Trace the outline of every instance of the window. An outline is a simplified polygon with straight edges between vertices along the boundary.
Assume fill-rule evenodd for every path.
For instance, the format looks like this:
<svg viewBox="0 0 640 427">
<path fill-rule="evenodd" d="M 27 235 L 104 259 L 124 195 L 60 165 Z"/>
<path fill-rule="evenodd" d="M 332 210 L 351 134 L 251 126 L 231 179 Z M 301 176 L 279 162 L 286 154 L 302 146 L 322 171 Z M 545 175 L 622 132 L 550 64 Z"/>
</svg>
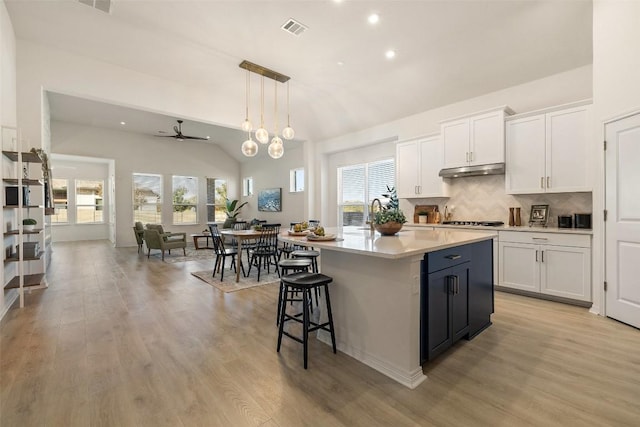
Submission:
<svg viewBox="0 0 640 427">
<path fill-rule="evenodd" d="M 290 192 L 304 192 L 304 168 L 298 168 L 290 170 Z"/>
<path fill-rule="evenodd" d="M 76 223 L 80 224 L 85 223 L 100 223 L 104 222 L 103 197 L 104 180 L 76 180 Z"/>
<path fill-rule="evenodd" d="M 368 209 L 373 199 L 381 197 L 388 192 L 387 187 L 395 186 L 395 164 L 393 158 L 375 162 L 338 168 L 338 207 L 339 225 L 343 226 L 354 225 L 364 225 L 369 215 Z"/>
<path fill-rule="evenodd" d="M 198 224 L 197 212 L 198 196 L 198 181 L 196 177 L 182 176 L 172 176 L 172 183 L 173 207 L 173 224 Z"/>
<path fill-rule="evenodd" d="M 68 223 L 68 180 L 64 179 L 52 179 L 52 187 L 53 200 L 55 211 L 54 215 L 51 216 L 51 223 Z"/>
<path fill-rule="evenodd" d="M 242 192 L 243 197 L 248 197 L 253 195 L 253 179 L 252 177 L 248 177 L 243 179 L 243 194 Z"/>
<path fill-rule="evenodd" d="M 162 189 L 162 175 L 133 173 L 133 200 L 134 222 L 139 221 L 144 224 L 149 223 L 161 223 Z"/>
<path fill-rule="evenodd" d="M 207 222 L 224 222 L 226 218 L 227 185 L 226 180 L 211 178 L 207 178 Z"/>
</svg>

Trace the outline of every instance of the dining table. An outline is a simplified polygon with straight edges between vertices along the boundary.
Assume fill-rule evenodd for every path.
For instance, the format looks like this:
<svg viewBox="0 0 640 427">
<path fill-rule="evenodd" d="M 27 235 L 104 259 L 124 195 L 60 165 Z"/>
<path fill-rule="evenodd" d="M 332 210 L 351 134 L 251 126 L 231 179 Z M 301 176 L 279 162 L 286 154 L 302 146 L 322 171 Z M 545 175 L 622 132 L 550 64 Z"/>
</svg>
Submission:
<svg viewBox="0 0 640 427">
<path fill-rule="evenodd" d="M 243 241 L 248 240 L 255 239 L 261 236 L 262 232 L 251 229 L 243 230 L 225 229 L 221 229 L 220 233 L 225 236 L 229 236 L 235 238 L 237 242 L 237 248 L 238 256 L 237 254 L 238 264 L 236 270 L 236 282 L 239 282 L 240 274 L 241 269 L 242 271 L 242 247 Z"/>
</svg>

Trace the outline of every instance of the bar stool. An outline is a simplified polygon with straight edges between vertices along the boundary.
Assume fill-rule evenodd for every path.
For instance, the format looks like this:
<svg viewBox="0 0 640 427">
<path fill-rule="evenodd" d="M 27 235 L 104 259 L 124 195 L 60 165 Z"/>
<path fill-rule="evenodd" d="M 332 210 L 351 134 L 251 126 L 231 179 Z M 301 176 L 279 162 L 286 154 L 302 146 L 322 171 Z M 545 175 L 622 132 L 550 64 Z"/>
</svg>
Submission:
<svg viewBox="0 0 640 427">
<path fill-rule="evenodd" d="M 280 284 L 276 324 L 278 325 L 280 320 L 280 312 L 281 314 L 283 296 L 284 286 L 282 280 L 283 277 L 296 272 L 309 272 L 309 268 L 311 267 L 312 261 L 311 259 L 306 259 L 303 258 L 299 259 L 287 259 L 281 260 L 278 264 L 280 271 L 280 275 L 281 279 Z"/>
<path fill-rule="evenodd" d="M 282 336 L 286 335 L 294 340 L 303 344 L 304 354 L 304 368 L 307 369 L 308 349 L 308 333 L 320 329 L 330 332 L 332 343 L 333 353 L 336 354 L 336 345 L 328 285 L 334 280 L 330 277 L 319 273 L 313 273 L 299 272 L 282 277 L 281 281 L 284 287 L 284 298 L 280 318 L 277 347 L 277 351 L 280 351 Z M 324 286 L 324 291 L 326 302 L 328 322 L 323 323 L 315 323 L 310 320 L 309 306 L 310 304 L 310 291 Z M 300 314 L 292 315 L 286 313 L 286 303 L 290 301 L 289 297 L 290 291 L 302 291 L 302 320 L 299 319 Z M 284 331 L 284 323 L 288 321 L 293 321 L 302 323 L 303 327 L 303 334 L 301 338 Z"/>
<path fill-rule="evenodd" d="M 318 273 L 318 269 L 317 258 L 320 254 L 320 252 L 316 250 L 310 249 L 303 249 L 301 250 L 295 250 L 291 253 L 291 257 L 295 259 L 296 258 L 307 258 L 312 260 L 312 269 L 313 273 Z"/>
</svg>

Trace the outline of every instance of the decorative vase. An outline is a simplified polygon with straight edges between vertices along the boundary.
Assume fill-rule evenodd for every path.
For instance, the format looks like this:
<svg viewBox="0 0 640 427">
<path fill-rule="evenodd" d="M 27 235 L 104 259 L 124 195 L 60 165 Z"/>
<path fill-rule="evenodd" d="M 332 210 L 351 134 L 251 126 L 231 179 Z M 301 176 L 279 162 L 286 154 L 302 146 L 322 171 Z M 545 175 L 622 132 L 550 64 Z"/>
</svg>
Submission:
<svg viewBox="0 0 640 427">
<path fill-rule="evenodd" d="M 512 207 L 510 207 L 509 210 L 509 226 L 514 226 L 515 224 L 514 212 L 514 208 Z"/>
<path fill-rule="evenodd" d="M 383 235 L 388 236 L 394 235 L 402 229 L 403 224 L 398 222 L 386 222 L 388 223 L 380 224 L 374 223 L 374 227 L 379 233 Z"/>
<path fill-rule="evenodd" d="M 23 231 L 34 231 L 35 229 L 35 225 L 23 225 Z"/>
<path fill-rule="evenodd" d="M 515 226 L 521 226 L 521 209 L 520 207 L 516 207 L 515 210 Z"/>
</svg>

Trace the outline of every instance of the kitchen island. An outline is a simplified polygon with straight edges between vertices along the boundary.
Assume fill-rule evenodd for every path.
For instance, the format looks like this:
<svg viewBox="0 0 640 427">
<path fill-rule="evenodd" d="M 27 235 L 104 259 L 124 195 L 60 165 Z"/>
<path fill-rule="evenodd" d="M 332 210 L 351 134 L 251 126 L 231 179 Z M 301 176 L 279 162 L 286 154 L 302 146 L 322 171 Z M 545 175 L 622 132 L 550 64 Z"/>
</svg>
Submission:
<svg viewBox="0 0 640 427">
<path fill-rule="evenodd" d="M 481 270 L 490 279 L 482 281 L 486 290 L 489 286 L 491 310 L 493 298 L 492 279 L 492 256 L 491 243 L 496 234 L 492 232 L 471 232 L 455 230 L 403 230 L 394 236 L 382 236 L 361 227 L 326 228 L 326 234 L 336 234 L 336 241 L 307 241 L 306 237 L 289 235 L 286 230 L 279 238 L 286 242 L 311 246 L 321 250 L 320 264 L 322 272 L 335 280 L 330 287 L 333 315 L 338 349 L 410 388 L 414 388 L 426 379 L 421 365 L 429 353 L 425 346 L 425 321 L 428 317 L 425 285 L 439 262 L 429 262 L 430 254 L 439 254 L 446 258 L 442 268 L 449 268 L 448 260 L 466 261 L 473 266 L 473 256 L 480 254 L 467 249 L 477 242 L 485 242 L 489 250 L 483 250 Z M 483 320 L 471 330 L 461 331 L 468 337 L 475 335 L 490 324 L 488 312 Z M 446 294 L 455 294 L 456 286 L 446 275 Z M 463 284 L 462 294 L 471 302 L 476 297 L 470 286 L 467 294 Z M 321 332 L 317 338 L 329 344 L 330 338 Z M 447 325 L 437 325 L 451 331 Z"/>
</svg>

